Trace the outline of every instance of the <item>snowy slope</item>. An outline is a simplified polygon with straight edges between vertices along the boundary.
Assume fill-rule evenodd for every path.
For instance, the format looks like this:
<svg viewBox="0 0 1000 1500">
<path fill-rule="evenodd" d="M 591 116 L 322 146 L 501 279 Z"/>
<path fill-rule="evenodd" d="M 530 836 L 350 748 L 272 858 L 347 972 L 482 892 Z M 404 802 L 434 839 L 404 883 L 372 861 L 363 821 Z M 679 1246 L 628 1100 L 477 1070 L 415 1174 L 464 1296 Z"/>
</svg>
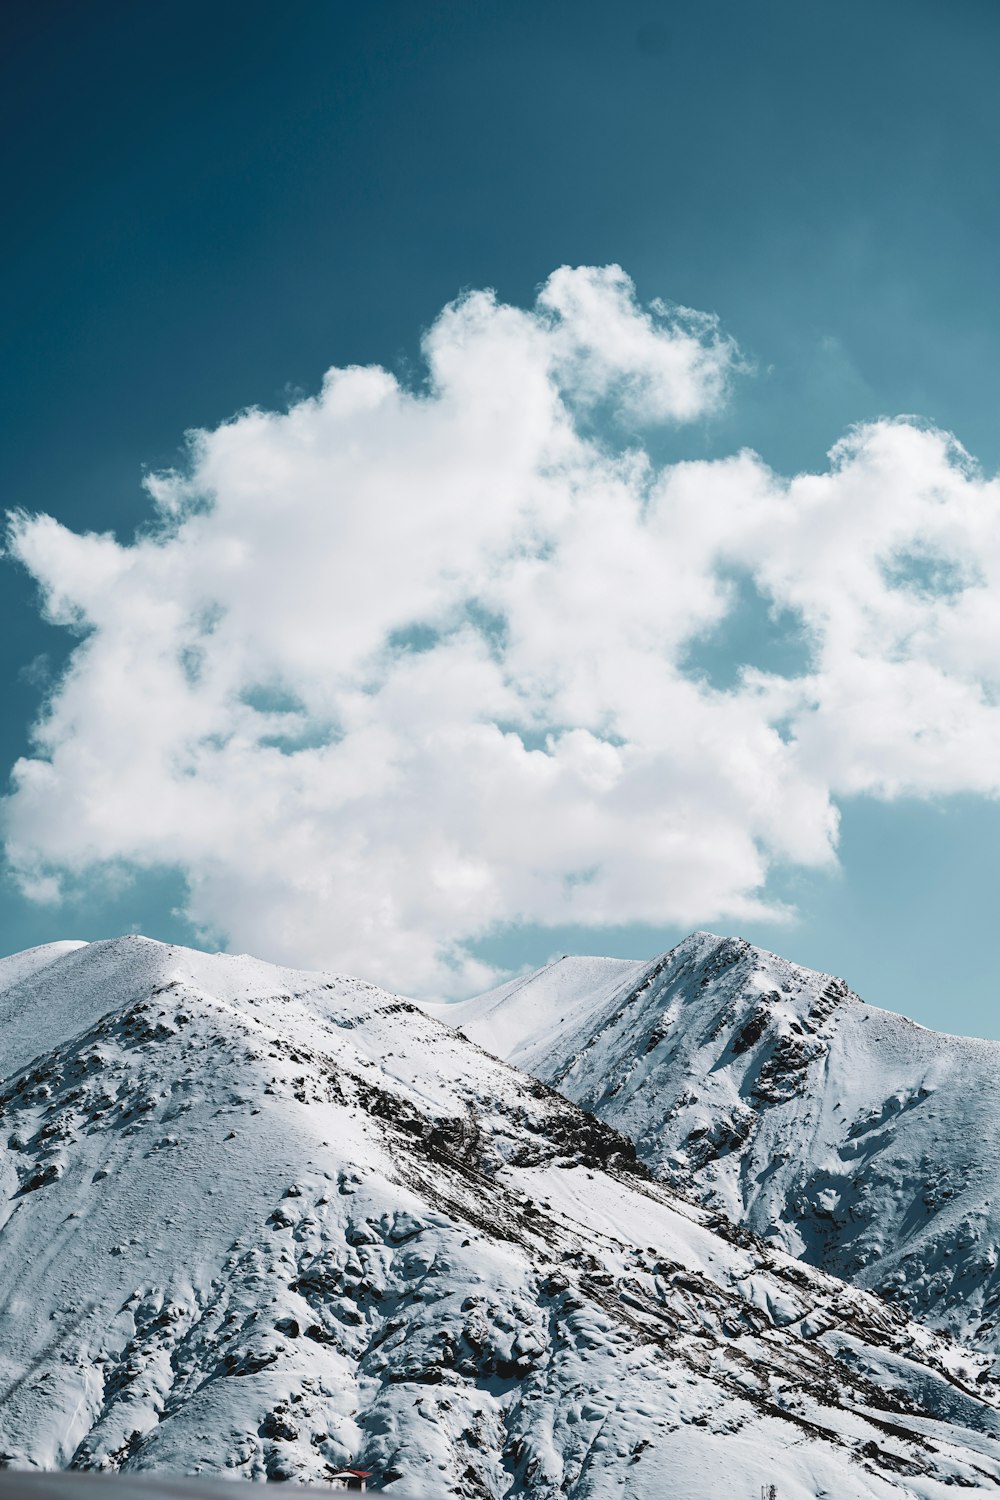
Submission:
<svg viewBox="0 0 1000 1500">
<path fill-rule="evenodd" d="M 536 1056 L 559 1051 L 565 1038 L 573 1037 L 606 1002 L 631 987 L 647 966 L 644 962 L 605 958 L 566 956 L 531 974 L 514 979 L 482 995 L 460 1003 L 420 1002 L 422 1010 L 460 1029 L 483 1048 L 529 1072 L 537 1071 L 532 1065 Z"/>
<path fill-rule="evenodd" d="M 588 970 L 579 963 L 564 986 L 566 1024 L 519 1028 L 492 1007 L 486 1031 L 474 1000 L 451 1008 L 450 1017 L 477 1041 L 505 1035 L 505 1053 L 629 1136 L 657 1174 L 805 1260 L 894 1299 L 916 1317 L 995 1351 L 1000 1348 L 1000 1044 L 935 1034 L 900 1016 L 864 1005 L 842 980 L 812 972 L 737 940 L 698 933 L 612 990 L 603 977 L 587 991 Z M 522 982 L 517 1003 L 527 1017 L 535 989 L 547 1013 L 555 965 Z"/>
<path fill-rule="evenodd" d="M 5 988 L 0 1122 L 0 1451 L 9 1466 L 189 1471 L 319 1481 L 345 1461 L 376 1470 L 401 1493 L 594 1497 L 672 1494 L 714 1500 L 777 1483 L 781 1498 L 943 1496 L 953 1484 L 990 1490 L 1000 1483 L 1000 1391 L 989 1359 L 947 1343 L 874 1297 L 801 1265 L 672 1193 L 633 1165 L 623 1138 L 407 1003 L 360 982 L 124 939 L 65 952 Z M 24 1008 L 38 1019 L 46 1050 L 26 1059 Z"/>
<path fill-rule="evenodd" d="M 72 991 L 60 985 L 58 977 L 49 973 L 60 961 L 80 951 L 86 944 L 66 941 L 50 943 L 0 959 L 0 1066 L 4 1071 L 20 1065 L 72 1031 L 73 1006 L 76 1002 Z"/>
</svg>

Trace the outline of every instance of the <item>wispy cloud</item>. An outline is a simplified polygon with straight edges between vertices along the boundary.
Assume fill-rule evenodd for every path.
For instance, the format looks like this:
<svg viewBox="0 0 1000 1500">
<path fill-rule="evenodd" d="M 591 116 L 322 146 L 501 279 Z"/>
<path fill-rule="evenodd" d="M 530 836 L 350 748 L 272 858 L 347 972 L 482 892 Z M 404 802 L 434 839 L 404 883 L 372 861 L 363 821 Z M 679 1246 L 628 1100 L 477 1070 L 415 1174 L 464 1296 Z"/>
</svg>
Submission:
<svg viewBox="0 0 1000 1500">
<path fill-rule="evenodd" d="M 764 891 L 774 865 L 834 863 L 838 797 L 1000 791 L 1000 495 L 949 436 L 914 423 L 880 421 L 851 433 L 832 452 L 828 471 L 780 479 L 755 454 L 657 467 L 639 439 L 645 425 L 701 419 L 723 401 L 739 355 L 710 317 L 637 303 L 628 277 L 611 268 L 557 271 L 528 311 L 476 292 L 445 309 L 425 338 L 428 384 L 413 392 L 381 368 L 332 369 L 319 395 L 280 413 L 252 410 L 191 439 L 189 468 L 150 481 L 159 528 L 129 544 L 71 532 L 48 517 L 14 517 L 9 547 L 40 583 L 49 617 L 84 633 L 37 732 L 37 755 L 17 763 L 6 811 L 7 851 L 29 894 L 51 900 L 58 880 L 125 864 L 178 866 L 187 876 L 191 919 L 268 958 L 340 966 L 407 989 L 462 991 L 487 980 L 467 944 L 498 923 L 703 923 L 773 912 Z M 732 689 L 719 691 L 685 664 L 733 608 L 733 574 L 744 576 L 808 648 L 807 670 L 788 677 L 746 665 Z"/>
</svg>

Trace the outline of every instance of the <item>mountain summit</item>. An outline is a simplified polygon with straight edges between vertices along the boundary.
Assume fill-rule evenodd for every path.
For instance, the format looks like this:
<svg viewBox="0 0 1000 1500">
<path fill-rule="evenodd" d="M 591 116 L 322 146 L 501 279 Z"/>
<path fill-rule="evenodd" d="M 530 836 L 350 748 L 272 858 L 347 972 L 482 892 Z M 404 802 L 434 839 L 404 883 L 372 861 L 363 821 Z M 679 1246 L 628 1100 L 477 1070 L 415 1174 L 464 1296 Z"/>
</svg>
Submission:
<svg viewBox="0 0 1000 1500">
<path fill-rule="evenodd" d="M 942 1497 L 954 1487 L 1000 1486 L 1000 1391 L 989 1360 L 913 1323 L 880 1299 L 806 1266 L 657 1182 L 622 1134 L 401 999 L 359 981 L 128 939 L 32 951 L 0 966 L 3 1065 L 0 1086 L 0 1454 L 8 1467 L 190 1472 L 320 1482 L 345 1466 L 372 1471 L 375 1486 L 406 1494 L 587 1500 L 672 1494 L 721 1500 L 775 1483 L 783 1500 L 828 1495 Z"/>
<path fill-rule="evenodd" d="M 949 1335 L 1000 1351 L 1000 1044 L 936 1034 L 903 1017 L 863 1003 L 842 979 L 808 970 L 739 939 L 697 933 L 649 964 L 566 958 L 475 1000 L 434 1010 L 470 1037 L 510 1058 L 628 1136 L 656 1176 L 726 1214 L 797 1257 L 872 1290 Z"/>
</svg>

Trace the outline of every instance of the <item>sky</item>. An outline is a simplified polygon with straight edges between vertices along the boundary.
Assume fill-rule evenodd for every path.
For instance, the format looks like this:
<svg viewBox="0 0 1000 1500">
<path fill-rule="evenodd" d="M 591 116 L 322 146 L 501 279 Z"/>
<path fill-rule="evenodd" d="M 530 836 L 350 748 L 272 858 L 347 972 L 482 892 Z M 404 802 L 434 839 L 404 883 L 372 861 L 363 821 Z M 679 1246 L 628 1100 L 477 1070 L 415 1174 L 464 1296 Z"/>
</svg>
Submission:
<svg viewBox="0 0 1000 1500">
<path fill-rule="evenodd" d="M 0 949 L 126 931 L 356 972 L 405 991 L 461 994 L 568 950 L 651 956 L 697 926 L 741 933 L 800 962 L 843 975 L 867 998 L 949 1031 L 1000 1037 L 993 927 L 1000 870 L 998 371 L 1000 312 L 996 291 L 999 12 L 992 3 L 500 3 L 68 4 L 6 5 L 2 18 L 4 427 L 0 480 L 12 521 L 0 590 L 6 862 L 0 896 Z"/>
</svg>

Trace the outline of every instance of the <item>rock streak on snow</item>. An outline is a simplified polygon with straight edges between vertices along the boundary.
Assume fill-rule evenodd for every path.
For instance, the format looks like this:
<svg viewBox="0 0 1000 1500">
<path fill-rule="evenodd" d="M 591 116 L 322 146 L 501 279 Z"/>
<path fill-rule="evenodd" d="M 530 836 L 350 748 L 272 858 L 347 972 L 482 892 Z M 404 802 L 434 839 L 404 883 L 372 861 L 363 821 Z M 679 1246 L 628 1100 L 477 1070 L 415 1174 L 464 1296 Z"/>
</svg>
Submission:
<svg viewBox="0 0 1000 1500">
<path fill-rule="evenodd" d="M 37 951 L 0 973 L 4 1063 L 0 1083 L 0 1455 L 13 1468 L 187 1472 L 320 1483 L 345 1463 L 372 1470 L 395 1493 L 484 1497 L 733 1497 L 776 1482 L 781 1498 L 924 1496 L 1000 1485 L 1000 1394 L 988 1352 L 964 1348 L 907 1319 L 901 1307 L 808 1266 L 657 1178 L 662 1168 L 697 1188 L 703 1167 L 658 1153 L 637 1133 L 642 1163 L 618 1121 L 607 1124 L 406 1001 L 358 981 L 130 939 Z M 600 1084 L 587 1058 L 611 1051 L 618 1015 L 642 1004 L 667 1038 L 689 990 L 657 1003 L 678 962 L 663 959 L 636 1002 L 641 966 L 591 965 L 601 995 L 594 1044 L 560 1081 L 595 1108 L 640 1097 L 640 1077 L 662 1047 L 632 1021 L 632 1063 Z M 705 1016 L 749 1075 L 743 1108 L 766 1117 L 790 1106 L 817 1063 L 760 1046 L 802 1009 L 767 977 L 746 1007 L 719 989 L 713 1010 L 734 1004 L 732 1021 Z M 810 995 L 804 1045 L 833 1047 L 835 1010 L 857 1004 L 839 993 L 829 1002 Z M 684 960 L 696 989 L 719 987 L 732 968 L 707 940 Z M 724 1113 L 692 1102 L 684 1139 Z M 772 1017 L 750 1037 L 758 1004 Z M 923 1107 L 903 1101 L 892 1120 Z"/>
</svg>

